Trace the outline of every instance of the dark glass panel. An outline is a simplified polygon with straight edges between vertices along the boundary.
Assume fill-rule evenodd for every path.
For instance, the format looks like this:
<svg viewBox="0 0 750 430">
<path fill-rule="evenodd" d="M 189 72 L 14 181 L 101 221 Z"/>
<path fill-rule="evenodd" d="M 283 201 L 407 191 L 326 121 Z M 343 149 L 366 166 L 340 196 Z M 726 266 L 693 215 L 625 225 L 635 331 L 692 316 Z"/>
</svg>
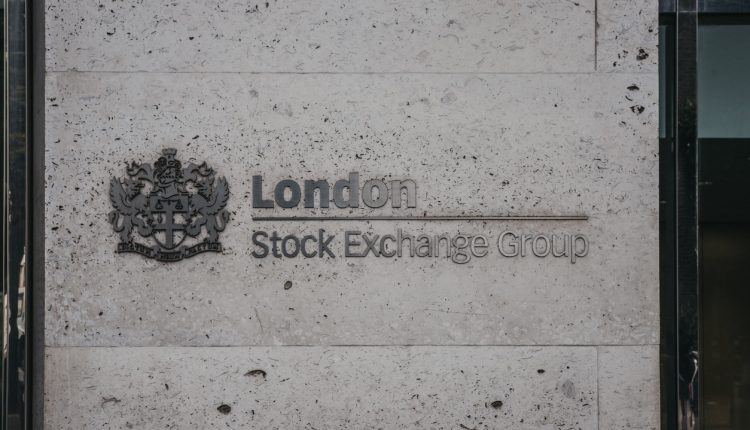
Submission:
<svg viewBox="0 0 750 430">
<path fill-rule="evenodd" d="M 700 15 L 698 31 L 698 171 L 699 238 L 701 355 L 701 407 L 704 430 L 742 430 L 750 428 L 750 312 L 746 309 L 750 303 L 750 190 L 750 84 L 750 19 L 748 15 Z M 736 11 L 744 6 L 731 1 L 714 2 L 704 1 L 702 8 L 711 7 L 714 12 L 720 7 L 733 6 Z"/>
<path fill-rule="evenodd" d="M 698 133 L 699 138 L 750 138 L 750 19 L 745 19 L 743 25 L 738 17 L 731 18 L 731 22 L 717 22 L 717 17 L 701 17 L 698 33 L 698 108 L 699 112 Z M 706 21 L 718 23 L 706 25 Z"/>
<path fill-rule="evenodd" d="M 742 430 L 750 428 L 750 313 L 747 309 L 750 302 L 750 207 L 750 140 L 742 139 L 721 139 L 717 140 L 701 140 L 699 154 L 700 176 L 699 192 L 700 210 L 700 234 L 702 357 L 703 374 L 702 387 L 704 429 L 709 430 Z"/>
<path fill-rule="evenodd" d="M 698 0 L 698 12 L 723 13 L 745 13 L 750 12 L 750 2 L 747 0 Z"/>
</svg>

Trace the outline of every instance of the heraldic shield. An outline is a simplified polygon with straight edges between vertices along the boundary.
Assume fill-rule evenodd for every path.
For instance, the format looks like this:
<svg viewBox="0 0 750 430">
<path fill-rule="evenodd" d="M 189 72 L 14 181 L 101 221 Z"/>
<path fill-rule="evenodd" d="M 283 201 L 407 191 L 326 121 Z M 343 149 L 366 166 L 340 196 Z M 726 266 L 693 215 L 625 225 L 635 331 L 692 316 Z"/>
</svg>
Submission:
<svg viewBox="0 0 750 430">
<path fill-rule="evenodd" d="M 127 177 L 121 178 L 112 177 L 110 185 L 110 198 L 114 209 L 108 217 L 120 239 L 117 249 L 119 253 L 137 253 L 149 258 L 167 262 L 178 261 L 205 252 L 221 252 L 223 248 L 219 240 L 219 234 L 224 230 L 229 219 L 229 213 L 225 208 L 229 195 L 229 188 L 225 178 L 219 177 L 204 163 L 198 165 L 190 163 L 185 169 L 177 158 L 175 149 L 164 149 L 160 158 L 152 165 L 133 162 L 127 167 Z"/>
</svg>

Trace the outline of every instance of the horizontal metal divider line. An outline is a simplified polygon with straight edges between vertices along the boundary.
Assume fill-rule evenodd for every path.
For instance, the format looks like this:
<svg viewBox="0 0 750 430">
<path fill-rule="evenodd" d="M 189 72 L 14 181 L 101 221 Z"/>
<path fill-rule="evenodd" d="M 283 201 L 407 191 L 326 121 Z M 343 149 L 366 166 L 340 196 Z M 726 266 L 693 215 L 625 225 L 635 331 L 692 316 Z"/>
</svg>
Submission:
<svg viewBox="0 0 750 430">
<path fill-rule="evenodd" d="M 551 215 L 549 216 L 275 216 L 253 217 L 253 221 L 265 222 L 268 221 L 586 221 L 590 217 L 581 215 Z"/>
</svg>

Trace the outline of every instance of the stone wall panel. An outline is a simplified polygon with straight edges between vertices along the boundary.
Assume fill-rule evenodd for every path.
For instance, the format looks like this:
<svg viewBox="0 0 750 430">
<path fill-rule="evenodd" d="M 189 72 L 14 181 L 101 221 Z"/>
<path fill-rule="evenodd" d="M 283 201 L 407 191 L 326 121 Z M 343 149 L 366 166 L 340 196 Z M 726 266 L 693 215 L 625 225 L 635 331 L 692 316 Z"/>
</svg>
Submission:
<svg viewBox="0 0 750 430">
<path fill-rule="evenodd" d="M 594 70 L 594 0 L 562 2 L 556 0 L 447 2 L 438 0 L 398 1 L 303 0 L 258 2 L 232 1 L 193 1 L 171 2 L 129 0 L 106 3 L 58 0 L 47 3 L 47 70 L 199 72 L 589 72 Z"/>
<path fill-rule="evenodd" d="M 369 347 L 363 348 L 278 347 L 262 348 L 53 348 L 48 351 L 47 368 L 56 370 L 47 374 L 46 428 L 83 430 L 172 428 L 199 429 L 349 429 L 353 428 L 476 429 L 511 428 L 517 429 L 564 428 L 596 429 L 597 422 L 596 348 L 419 347 Z"/>
<path fill-rule="evenodd" d="M 592 344 L 651 343 L 657 340 L 657 249 L 656 140 L 647 137 L 655 128 L 656 106 L 650 101 L 656 83 L 642 75 L 579 76 L 332 76 L 61 73 L 48 79 L 47 136 L 48 303 L 47 342 L 53 345 L 202 345 L 349 344 Z M 173 265 L 113 253 L 119 238 L 109 224 L 108 184 L 112 175 L 123 176 L 126 162 L 154 162 L 163 147 L 175 146 L 184 161 L 206 161 L 228 179 L 232 193 L 229 206 L 233 218 L 223 237 L 224 255 L 205 255 Z M 564 258 L 502 257 L 492 242 L 489 256 L 459 266 L 444 258 L 341 258 L 345 230 L 361 230 L 383 235 L 400 229 L 413 234 L 486 234 L 495 239 L 506 229 L 521 234 L 585 234 L 592 240 L 589 256 L 574 263 Z M 341 179 L 354 170 L 365 178 L 413 178 L 418 184 L 418 208 L 358 210 L 252 209 L 250 196 L 252 175 L 264 175 L 267 191 L 280 179 Z M 359 214 L 502 215 L 585 214 L 589 221 L 457 222 L 256 222 L 253 217 L 268 215 L 302 215 L 311 213 L 335 215 Z M 335 234 L 339 258 L 254 259 L 250 237 L 257 230 L 313 235 L 321 228 Z M 612 95 L 593 95 L 583 90 L 592 87 Z M 288 291 L 281 287 L 289 280 L 295 286 Z"/>
</svg>

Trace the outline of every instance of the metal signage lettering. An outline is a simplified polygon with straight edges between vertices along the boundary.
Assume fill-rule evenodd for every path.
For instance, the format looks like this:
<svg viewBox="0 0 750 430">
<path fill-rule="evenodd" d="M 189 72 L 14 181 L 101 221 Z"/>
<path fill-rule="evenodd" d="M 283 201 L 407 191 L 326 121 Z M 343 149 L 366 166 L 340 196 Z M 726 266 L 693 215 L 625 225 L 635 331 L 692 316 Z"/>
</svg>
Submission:
<svg viewBox="0 0 750 430">
<path fill-rule="evenodd" d="M 125 178 L 111 178 L 110 197 L 114 209 L 110 214 L 110 222 L 120 236 L 117 253 L 134 253 L 163 262 L 174 262 L 206 252 L 222 252 L 223 248 L 218 238 L 229 220 L 229 213 L 225 208 L 229 195 L 228 183 L 204 163 L 198 165 L 191 163 L 185 169 L 177 158 L 175 149 L 164 149 L 160 158 L 153 165 L 131 162 Z M 346 229 L 342 241 L 337 234 L 316 227 L 315 231 L 300 235 L 257 229 L 248 238 L 252 244 L 251 256 L 257 259 L 269 258 L 365 258 L 445 258 L 457 264 L 465 264 L 495 252 L 502 258 L 547 257 L 568 259 L 572 265 L 589 254 L 590 245 L 586 235 L 565 232 L 526 234 L 504 228 L 497 238 L 475 233 L 411 234 L 398 227 L 388 234 Z M 249 204 L 256 210 L 281 209 L 346 209 L 349 213 L 340 215 L 292 216 L 285 215 L 253 216 L 255 222 L 409 222 L 456 222 L 567 221 L 587 221 L 586 215 L 411 215 L 403 213 L 373 215 L 350 213 L 350 208 L 381 208 L 389 203 L 392 209 L 417 208 L 417 184 L 413 179 L 386 180 L 375 178 L 361 182 L 359 172 L 350 172 L 346 178 L 330 182 L 325 179 L 304 180 L 282 179 L 272 189 L 265 189 L 262 175 L 252 176 L 252 191 Z"/>
</svg>

